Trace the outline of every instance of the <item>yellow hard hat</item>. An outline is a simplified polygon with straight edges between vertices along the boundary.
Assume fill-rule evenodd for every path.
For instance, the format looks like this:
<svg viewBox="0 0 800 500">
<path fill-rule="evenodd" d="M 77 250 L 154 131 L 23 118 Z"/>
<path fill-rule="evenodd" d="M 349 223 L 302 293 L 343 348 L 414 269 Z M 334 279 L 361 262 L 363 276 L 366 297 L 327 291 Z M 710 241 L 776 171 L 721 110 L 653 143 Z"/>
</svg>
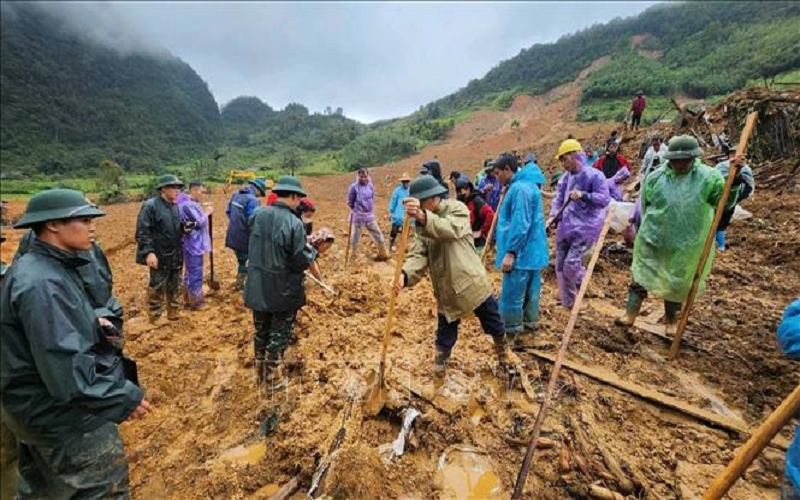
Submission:
<svg viewBox="0 0 800 500">
<path fill-rule="evenodd" d="M 556 160 L 560 159 L 560 157 L 566 154 L 574 152 L 579 152 L 584 150 L 581 145 L 576 139 L 568 139 L 562 142 L 555 157 Z"/>
</svg>

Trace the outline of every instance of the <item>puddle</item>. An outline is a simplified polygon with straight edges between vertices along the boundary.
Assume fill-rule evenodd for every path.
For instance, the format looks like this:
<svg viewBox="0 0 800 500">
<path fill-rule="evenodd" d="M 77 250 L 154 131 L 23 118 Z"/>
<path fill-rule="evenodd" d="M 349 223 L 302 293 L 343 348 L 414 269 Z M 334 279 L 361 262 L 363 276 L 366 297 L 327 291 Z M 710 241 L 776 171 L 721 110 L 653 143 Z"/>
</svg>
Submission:
<svg viewBox="0 0 800 500">
<path fill-rule="evenodd" d="M 437 472 L 436 483 L 441 492 L 440 499 L 453 500 L 498 500 L 507 497 L 489 456 L 485 451 L 467 445 L 456 445 L 449 448 L 441 455 Z"/>
<path fill-rule="evenodd" d="M 219 458 L 222 461 L 233 463 L 255 465 L 266 455 L 266 443 L 260 441 L 247 446 L 242 445 L 232 448 L 222 453 Z"/>
<path fill-rule="evenodd" d="M 742 416 L 737 412 L 727 407 L 723 401 L 714 390 L 702 383 L 696 375 L 679 372 L 674 372 L 678 379 L 680 379 L 686 389 L 691 391 L 709 401 L 712 410 L 719 415 L 738 420 L 744 423 Z"/>
</svg>

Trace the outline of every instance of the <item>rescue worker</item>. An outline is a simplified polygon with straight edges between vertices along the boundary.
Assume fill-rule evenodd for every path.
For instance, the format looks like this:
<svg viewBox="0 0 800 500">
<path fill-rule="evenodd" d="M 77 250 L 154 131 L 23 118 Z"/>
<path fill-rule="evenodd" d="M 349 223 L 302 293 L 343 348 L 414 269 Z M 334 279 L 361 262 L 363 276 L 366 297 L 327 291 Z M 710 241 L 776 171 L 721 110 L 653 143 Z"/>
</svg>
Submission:
<svg viewBox="0 0 800 500">
<path fill-rule="evenodd" d="M 551 206 L 551 210 L 547 225 L 551 226 L 562 207 L 569 203 L 565 208 L 558 223 L 556 234 L 556 272 L 560 304 L 568 308 L 573 306 L 576 294 L 585 273 L 582 256 L 596 243 L 601 231 L 610 197 L 606 180 L 603 174 L 589 165 L 585 165 L 580 161 L 584 150 L 576 139 L 568 139 L 560 145 L 556 157 L 561 163 L 565 171 L 558 181 L 556 197 Z"/>
<path fill-rule="evenodd" d="M 226 213 L 229 223 L 226 235 L 225 246 L 234 251 L 238 263 L 236 280 L 234 285 L 237 290 L 242 290 L 247 274 L 248 253 L 250 230 L 248 221 L 260 204 L 258 198 L 263 198 L 267 191 L 267 186 L 264 180 L 259 178 L 249 181 L 248 185 L 242 188 L 232 197 L 227 206 Z"/>
<path fill-rule="evenodd" d="M 646 152 L 641 165 L 639 176 L 639 180 L 640 186 L 647 174 L 655 170 L 665 163 L 664 155 L 668 150 L 667 146 L 662 143 L 662 139 L 657 136 L 651 139 L 651 145 Z"/>
<path fill-rule="evenodd" d="M 504 273 L 499 309 L 506 327 L 506 333 L 516 338 L 525 331 L 533 333 L 539 316 L 539 303 L 541 288 L 540 270 L 549 265 L 549 255 L 545 230 L 543 206 L 537 182 L 536 170 L 529 168 L 519 169 L 514 156 L 503 154 L 497 160 L 494 167 L 495 174 L 506 189 L 505 199 L 498 214 L 496 268 Z"/>
<path fill-rule="evenodd" d="M 442 168 L 440 162 L 436 159 L 432 159 L 423 164 L 423 167 L 427 168 L 428 174 L 435 178 L 439 184 L 447 189 L 449 189 L 447 182 L 444 179 L 442 175 Z M 449 192 L 447 192 L 441 197 L 444 199 L 448 199 L 449 195 Z"/>
<path fill-rule="evenodd" d="M 91 251 L 95 230 L 94 218 L 105 215 L 78 191 L 53 188 L 34 195 L 14 228 L 32 228 L 35 233 L 25 254 L 9 268 L 0 292 L 2 334 L 0 338 L 0 404 L 5 422 L 18 440 L 19 464 L 18 498 L 129 498 L 128 465 L 117 424 L 144 416 L 151 409 L 139 387 L 125 376 L 121 352 L 107 338 L 77 269 L 91 263 L 78 253 Z"/>
<path fill-rule="evenodd" d="M 456 183 L 456 187 L 457 199 L 466 205 L 469 211 L 473 240 L 476 252 L 480 255 L 485 245 L 495 214 L 491 207 L 483 198 L 480 193 L 468 179 L 464 178 L 460 178 Z"/>
<path fill-rule="evenodd" d="M 165 302 L 168 320 L 179 320 L 179 305 L 178 298 L 180 278 L 183 265 L 183 250 L 182 237 L 193 229 L 194 223 L 183 223 L 180 217 L 177 202 L 183 184 L 175 175 L 167 174 L 160 177 L 157 184 L 158 196 L 151 198 L 143 203 L 137 219 L 136 234 L 137 249 L 136 262 L 149 268 L 149 283 L 148 296 L 150 321 L 155 322 L 162 314 Z"/>
<path fill-rule="evenodd" d="M 312 200 L 306 197 L 301 200 L 297 208 L 297 212 L 301 219 L 307 237 L 311 236 L 313 229 L 313 218 L 316 211 L 316 208 Z"/>
<path fill-rule="evenodd" d="M 409 192 L 410 176 L 405 172 L 400 176 L 399 183 L 393 192 L 389 202 L 388 209 L 391 219 L 390 244 L 391 251 L 394 252 L 396 239 L 401 232 L 404 220 L 404 215 L 405 211 L 402 203 L 404 199 L 408 197 Z"/>
<path fill-rule="evenodd" d="M 643 302 L 650 292 L 665 300 L 665 329 L 667 334 L 674 334 L 677 329 L 678 314 L 690 290 L 706 237 L 713 221 L 715 208 L 723 192 L 724 180 L 717 170 L 702 163 L 699 157 L 703 154 L 698 142 L 693 136 L 674 136 L 669 143 L 669 150 L 665 155 L 667 165 L 647 175 L 641 194 L 641 222 L 634 244 L 632 269 L 633 279 L 630 285 L 625 317 L 615 319 L 616 324 L 631 327 L 639 313 Z M 698 296 L 704 288 L 704 281 L 711 269 L 713 254 L 708 260 L 702 273 Z M 728 201 L 730 207 L 736 199 L 731 196 Z"/>
<path fill-rule="evenodd" d="M 800 361 L 800 299 L 796 299 L 788 306 L 783 315 L 783 319 L 777 331 L 778 343 L 783 353 L 792 360 Z M 800 426 L 795 429 L 794 438 L 786 455 L 785 476 L 781 492 L 781 500 L 796 500 L 800 492 Z"/>
<path fill-rule="evenodd" d="M 191 231 L 185 234 L 183 240 L 183 247 L 185 270 L 183 285 L 186 292 L 186 306 L 193 311 L 205 309 L 205 300 L 203 292 L 203 256 L 211 251 L 211 242 L 209 228 L 209 215 L 213 214 L 213 207 L 209 204 L 203 205 L 206 193 L 206 187 L 200 181 L 192 181 L 189 185 L 190 194 L 180 193 L 178 204 L 182 222 L 186 225 L 192 227 Z"/>
<path fill-rule="evenodd" d="M 497 212 L 501 192 L 502 188 L 494 173 L 494 162 L 490 162 L 491 170 L 487 170 L 485 177 L 478 186 L 478 190 L 482 192 L 484 198 L 490 205 L 495 212 Z"/>
<path fill-rule="evenodd" d="M 646 98 L 642 90 L 636 91 L 636 96 L 633 100 L 630 109 L 632 113 L 631 124 L 632 129 L 636 130 L 639 127 L 643 113 L 646 107 Z"/>
<path fill-rule="evenodd" d="M 378 251 L 376 260 L 381 261 L 388 260 L 389 256 L 387 252 L 384 237 L 375 219 L 374 210 L 374 198 L 375 192 L 373 184 L 366 169 L 360 169 L 357 173 L 357 179 L 349 186 L 347 203 L 351 211 L 349 221 L 352 226 L 350 246 L 351 253 L 355 258 L 362 230 L 364 227 L 368 230 Z"/>
<path fill-rule="evenodd" d="M 283 387 L 286 381 L 282 368 L 283 355 L 292 337 L 298 311 L 305 303 L 304 274 L 315 260 L 317 253 L 308 243 L 303 225 L 295 211 L 301 200 L 307 195 L 298 179 L 291 176 L 283 176 L 273 188 L 278 200 L 271 206 L 258 209 L 252 217 L 248 253 L 250 262 L 247 268 L 247 278 L 244 293 L 244 305 L 253 311 L 255 330 L 254 344 L 255 364 L 258 386 L 268 381 L 272 389 Z"/>
<path fill-rule="evenodd" d="M 740 167 L 736 176 L 734 179 L 729 196 L 733 199 L 733 206 L 724 210 L 719 223 L 715 237 L 718 250 L 723 253 L 726 248 L 726 242 L 725 233 L 731 222 L 736 206 L 751 196 L 755 189 L 755 181 L 753 172 L 749 165 L 745 164 Z M 736 153 L 736 148 L 730 148 L 727 155 L 727 159 L 717 164 L 716 167 L 725 180 L 727 178 L 732 161 L 735 165 Z"/>
<path fill-rule="evenodd" d="M 464 204 L 454 200 L 443 200 L 442 196 L 447 190 L 431 176 L 415 178 L 410 185 L 410 197 L 403 201 L 407 215 L 416 219 L 417 237 L 403 267 L 401 278 L 396 285 L 395 292 L 399 294 L 404 287 L 412 287 L 419 283 L 428 270 L 438 308 L 438 323 L 435 342 L 436 352 L 433 369 L 436 376 L 443 375 L 457 339 L 460 320 L 474 313 L 478 318 L 485 333 L 492 336 L 501 371 L 507 371 L 509 364 L 509 349 L 506 339 L 504 325 L 498 311 L 498 305 L 480 258 L 474 249 L 468 210 Z"/>
<path fill-rule="evenodd" d="M 494 160 L 492 158 L 488 158 L 484 160 L 483 166 L 481 170 L 475 177 L 473 183 L 476 186 L 480 186 L 481 183 L 486 176 L 488 172 L 492 171 L 492 164 Z"/>
<path fill-rule="evenodd" d="M 593 168 L 603 173 L 608 185 L 611 198 L 617 201 L 622 201 L 622 185 L 631 175 L 630 166 L 626 158 L 618 152 L 618 144 L 615 142 L 609 142 L 605 153 L 593 164 Z"/>
<path fill-rule="evenodd" d="M 536 161 L 536 157 L 534 153 L 528 153 L 524 160 L 524 164 L 519 168 L 522 170 L 531 170 L 527 175 L 540 191 L 547 182 L 545 177 Z"/>
<path fill-rule="evenodd" d="M 585 147 L 584 152 L 588 163 L 593 165 L 599 158 L 597 152 L 592 146 L 587 144 Z"/>
</svg>

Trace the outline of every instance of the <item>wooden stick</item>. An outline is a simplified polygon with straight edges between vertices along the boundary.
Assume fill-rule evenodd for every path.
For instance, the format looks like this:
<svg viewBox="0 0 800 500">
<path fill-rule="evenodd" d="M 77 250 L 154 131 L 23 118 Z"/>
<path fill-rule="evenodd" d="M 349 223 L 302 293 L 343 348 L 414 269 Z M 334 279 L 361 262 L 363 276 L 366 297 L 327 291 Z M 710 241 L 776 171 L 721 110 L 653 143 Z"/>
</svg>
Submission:
<svg viewBox="0 0 800 500">
<path fill-rule="evenodd" d="M 300 475 L 295 476 L 270 497 L 269 496 L 269 500 L 288 500 L 292 495 L 295 492 L 299 489 L 300 485 Z"/>
<path fill-rule="evenodd" d="M 793 415 L 800 411 L 800 384 L 793 391 L 753 434 L 728 465 L 713 481 L 703 496 L 703 500 L 718 500 L 723 497 L 758 455 L 788 422 Z"/>
<path fill-rule="evenodd" d="M 395 314 L 396 295 L 395 288 L 401 277 L 407 245 L 410 222 L 410 218 L 406 213 L 404 220 L 401 236 L 396 256 L 396 262 L 392 286 L 390 293 L 388 313 L 385 325 L 382 348 L 380 364 L 379 368 L 378 387 L 383 387 L 387 352 L 390 341 L 392 325 Z"/>
<path fill-rule="evenodd" d="M 557 225 L 562 217 L 563 213 L 572 200 L 571 198 L 567 198 L 566 202 L 562 206 L 557 213 L 552 219 L 551 223 L 546 225 L 546 231 Z"/>
<path fill-rule="evenodd" d="M 598 239 L 586 272 L 577 295 L 565 330 L 562 336 L 562 342 L 547 387 L 544 400 L 539 410 L 530 441 L 523 463 L 516 482 L 512 499 L 517 500 L 521 497 L 537 444 L 543 422 L 550 405 L 561 366 L 568 347 L 571 335 L 574 329 L 583 299 L 586 292 L 611 222 L 615 207 L 611 205 L 606 216 L 605 221 Z"/>
<path fill-rule="evenodd" d="M 485 265 L 485 261 L 489 251 L 492 243 L 492 239 L 496 228 L 497 221 L 499 217 L 500 210 L 502 206 L 506 192 L 505 187 L 501 193 L 501 195 L 498 204 L 497 210 L 495 214 L 489 231 L 487 235 L 486 242 L 485 246 L 481 255 L 481 261 L 483 265 Z"/>
<path fill-rule="evenodd" d="M 744 422 L 717 414 L 711 411 L 698 408 L 676 398 L 623 379 L 614 373 L 599 367 L 591 367 L 575 361 L 565 360 L 562 364 L 572 370 L 596 380 L 648 401 L 678 412 L 714 426 L 743 435 L 749 435 L 752 431 Z M 531 349 L 525 351 L 537 357 L 552 362 L 556 362 L 556 357 L 551 354 Z M 786 451 L 788 447 L 788 442 L 778 436 L 770 446 Z"/>
<path fill-rule="evenodd" d="M 351 244 L 351 240 L 353 228 L 353 216 L 352 211 L 349 217 L 349 224 L 347 238 L 346 246 L 345 261 L 345 266 L 347 267 L 349 260 L 349 256 Z"/>
<path fill-rule="evenodd" d="M 739 169 L 731 165 L 723 191 L 716 208 L 714 219 L 707 235 L 703 250 L 693 280 L 686 302 L 682 310 L 674 340 L 670 350 L 669 357 L 672 361 L 676 358 L 680 350 L 681 340 L 688 322 L 688 318 L 694 303 L 701 279 L 709 254 L 715 240 L 716 231 L 726 206 L 734 179 L 738 173 Z M 758 112 L 754 111 L 748 117 L 736 151 L 736 155 L 745 155 L 747 144 L 758 117 Z"/>
</svg>

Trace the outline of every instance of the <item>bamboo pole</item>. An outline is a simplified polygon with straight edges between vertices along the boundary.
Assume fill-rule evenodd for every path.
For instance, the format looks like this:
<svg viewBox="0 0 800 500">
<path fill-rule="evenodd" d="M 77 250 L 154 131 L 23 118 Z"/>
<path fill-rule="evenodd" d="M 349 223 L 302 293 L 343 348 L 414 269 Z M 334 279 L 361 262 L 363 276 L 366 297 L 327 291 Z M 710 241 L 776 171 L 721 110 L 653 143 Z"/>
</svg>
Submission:
<svg viewBox="0 0 800 500">
<path fill-rule="evenodd" d="M 521 497 L 545 417 L 550 405 L 560 370 L 567 351 L 571 335 L 574 329 L 583 299 L 588 287 L 605 238 L 609 228 L 615 207 L 611 205 L 609 209 L 586 272 L 575 300 L 567 325 L 563 334 L 561 344 L 546 390 L 544 400 L 539 410 L 529 444 L 516 483 L 512 499 L 517 500 Z"/>
<path fill-rule="evenodd" d="M 717 205 L 713 221 L 706 238 L 705 243 L 686 302 L 682 310 L 674 340 L 668 357 L 673 361 L 679 353 L 681 340 L 688 322 L 688 318 L 694 303 L 704 269 L 715 238 L 716 231 L 726 206 L 733 182 L 739 169 L 731 164 L 723 192 Z M 758 117 L 758 112 L 754 111 L 748 116 L 745 126 L 742 132 L 736 152 L 737 155 L 745 155 L 747 144 Z"/>
<path fill-rule="evenodd" d="M 494 216 L 489 232 L 487 236 L 486 243 L 483 251 L 481 255 L 481 261 L 483 265 L 485 265 L 485 261 L 491 246 L 498 218 L 499 218 L 499 213 L 503 203 L 506 192 L 506 188 L 503 188 L 498 204 L 497 210 Z"/>
</svg>

